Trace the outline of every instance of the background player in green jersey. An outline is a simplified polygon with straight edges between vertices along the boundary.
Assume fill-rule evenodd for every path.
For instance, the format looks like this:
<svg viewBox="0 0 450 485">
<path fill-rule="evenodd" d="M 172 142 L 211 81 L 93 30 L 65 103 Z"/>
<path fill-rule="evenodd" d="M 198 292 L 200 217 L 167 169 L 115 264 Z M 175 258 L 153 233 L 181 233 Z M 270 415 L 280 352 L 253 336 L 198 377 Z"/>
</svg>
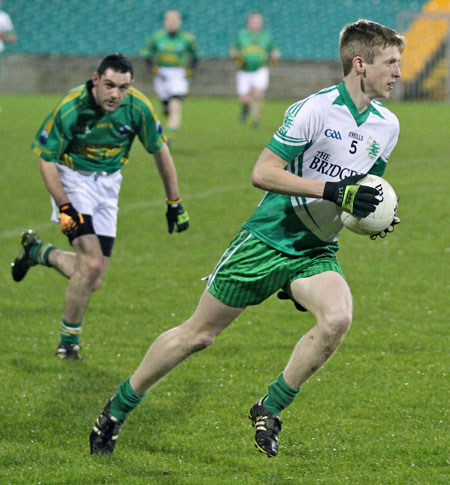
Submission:
<svg viewBox="0 0 450 485">
<path fill-rule="evenodd" d="M 22 234 L 22 250 L 12 265 L 12 275 L 15 281 L 22 281 L 30 267 L 39 264 L 52 267 L 69 279 L 60 334 L 61 339 L 55 355 L 60 358 L 80 359 L 79 344 L 82 322 L 92 292 L 99 287 L 109 263 L 116 234 L 118 199 L 122 177 L 121 168 L 127 163 L 131 147 L 136 134 L 147 151 L 153 155 L 164 185 L 167 198 L 167 218 L 170 232 L 187 230 L 189 219 L 181 204 L 176 170 L 158 119 L 149 100 L 133 86 L 133 69 L 129 60 L 121 54 L 112 54 L 103 59 L 92 79 L 70 91 L 44 121 L 31 147 L 40 159 L 40 170 L 46 186 L 52 197 L 53 207 L 53 220 L 60 221 L 61 230 L 69 238 L 75 252 L 63 251 L 50 244 L 44 243 L 39 236 L 30 230 Z"/>
<path fill-rule="evenodd" d="M 390 154 L 396 143 L 399 130 L 397 117 L 373 99 L 387 98 L 400 74 L 399 65 L 404 44 L 403 38 L 391 29 L 367 20 L 360 20 L 343 28 L 340 39 L 340 56 L 345 78 L 341 84 L 321 91 L 291 106 L 287 111 L 282 125 L 259 157 L 252 174 L 253 185 L 267 191 L 257 209 L 230 245 L 208 279 L 208 284 L 193 315 L 182 324 L 163 333 L 154 341 L 135 373 L 120 386 L 98 418 L 90 435 L 91 453 L 109 453 L 113 451 L 120 428 L 128 414 L 143 399 L 145 392 L 190 355 L 211 345 L 217 336 L 250 305 L 256 305 L 281 289 L 301 308 L 311 311 L 317 323 L 298 341 L 286 366 L 261 398 L 250 408 L 249 417 L 256 428 L 255 443 L 258 449 L 270 457 L 278 453 L 278 434 L 281 429 L 281 411 L 293 402 L 302 384 L 324 365 L 336 350 L 350 327 L 352 319 L 352 297 L 336 257 L 338 233 L 342 228 L 338 214 L 339 207 L 361 217 L 367 216 L 378 204 L 378 190 L 355 183 L 367 172 L 382 173 Z M 253 344 L 258 345 L 258 338 L 270 340 L 270 333 L 260 331 Z M 377 144 L 377 159 L 372 150 L 374 139 Z M 393 224 L 382 233 L 393 231 Z"/>
<path fill-rule="evenodd" d="M 154 77 L 154 89 L 162 103 L 164 112 L 168 117 L 166 130 L 169 140 L 173 138 L 180 127 L 182 115 L 182 102 L 188 92 L 189 84 L 188 78 L 191 78 L 197 65 L 199 54 L 196 39 L 192 34 L 181 30 L 182 20 L 180 12 L 173 10 L 168 10 L 164 16 L 164 29 L 158 31 L 151 36 L 141 54 L 151 67 Z"/>
<path fill-rule="evenodd" d="M 279 59 L 280 55 L 279 51 L 275 46 L 272 35 L 268 32 L 262 30 L 264 23 L 263 16 L 257 12 L 253 12 L 248 15 L 247 20 L 246 27 L 239 32 L 230 50 L 230 56 L 237 62 L 239 67 L 237 73 L 237 91 L 241 105 L 241 120 L 246 121 L 249 113 L 254 126 L 257 127 L 259 123 L 261 115 L 261 109 L 265 94 L 269 84 L 269 69 L 268 65 L 270 61 L 275 62 Z"/>
</svg>

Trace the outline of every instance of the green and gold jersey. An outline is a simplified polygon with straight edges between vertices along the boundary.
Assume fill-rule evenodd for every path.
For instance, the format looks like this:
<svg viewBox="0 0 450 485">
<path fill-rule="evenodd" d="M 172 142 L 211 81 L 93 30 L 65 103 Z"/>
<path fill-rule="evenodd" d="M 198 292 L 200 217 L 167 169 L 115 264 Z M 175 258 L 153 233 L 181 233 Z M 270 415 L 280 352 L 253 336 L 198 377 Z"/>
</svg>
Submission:
<svg viewBox="0 0 450 485">
<path fill-rule="evenodd" d="M 270 53 L 276 48 L 271 34 L 265 31 L 253 32 L 244 27 L 238 34 L 232 47 L 239 52 L 240 69 L 249 72 L 253 72 L 268 64 L 270 57 Z"/>
<path fill-rule="evenodd" d="M 316 180 L 336 182 L 353 175 L 371 173 L 382 177 L 389 157 L 397 142 L 399 131 L 399 124 L 396 116 L 380 103 L 374 100 L 365 112 L 359 113 L 343 82 L 338 85 L 321 91 L 292 105 L 286 112 L 283 123 L 266 147 L 288 162 L 286 170 L 298 176 Z M 256 210 L 243 227 L 270 246 L 290 255 L 308 254 L 321 247 L 337 248 L 338 235 L 343 226 L 338 214 L 337 205 L 329 201 L 318 198 L 296 197 L 267 192 Z"/>
<path fill-rule="evenodd" d="M 37 133 L 31 149 L 46 161 L 59 163 L 78 170 L 115 172 L 128 162 L 130 150 L 136 134 L 147 151 L 153 153 L 160 151 L 165 140 L 160 123 L 149 100 L 139 91 L 131 86 L 119 109 L 113 112 L 105 112 L 96 103 L 91 92 L 93 84 L 91 80 L 85 84 L 72 89 L 61 101 L 45 120 Z"/>
<path fill-rule="evenodd" d="M 166 30 L 160 30 L 151 36 L 141 54 L 145 58 L 152 59 L 157 66 L 162 67 L 188 67 L 198 59 L 199 55 L 196 39 L 193 34 L 183 31 L 179 31 L 173 34 L 169 34 Z"/>
</svg>

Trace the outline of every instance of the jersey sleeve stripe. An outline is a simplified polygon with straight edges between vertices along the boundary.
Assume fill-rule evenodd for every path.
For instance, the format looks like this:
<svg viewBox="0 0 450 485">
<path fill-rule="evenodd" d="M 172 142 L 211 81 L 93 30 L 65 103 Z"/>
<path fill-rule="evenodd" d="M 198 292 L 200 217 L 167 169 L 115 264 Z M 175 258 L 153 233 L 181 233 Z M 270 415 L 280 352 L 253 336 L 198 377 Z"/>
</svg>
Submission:
<svg viewBox="0 0 450 485">
<path fill-rule="evenodd" d="M 280 133 L 275 133 L 273 137 L 276 141 L 285 145 L 296 146 L 302 147 L 303 146 L 307 144 L 309 142 L 305 139 L 287 139 L 279 134 Z"/>
<path fill-rule="evenodd" d="M 157 119 L 157 117 L 153 106 L 146 96 L 135 88 L 130 88 L 129 93 L 129 95 L 136 98 L 145 104 L 149 109 L 155 119 Z"/>
<path fill-rule="evenodd" d="M 300 138 L 292 137 L 288 135 L 284 134 L 279 130 L 276 133 L 276 134 L 280 139 L 285 140 L 289 142 L 295 142 L 306 143 L 308 140 L 305 138 Z"/>
</svg>

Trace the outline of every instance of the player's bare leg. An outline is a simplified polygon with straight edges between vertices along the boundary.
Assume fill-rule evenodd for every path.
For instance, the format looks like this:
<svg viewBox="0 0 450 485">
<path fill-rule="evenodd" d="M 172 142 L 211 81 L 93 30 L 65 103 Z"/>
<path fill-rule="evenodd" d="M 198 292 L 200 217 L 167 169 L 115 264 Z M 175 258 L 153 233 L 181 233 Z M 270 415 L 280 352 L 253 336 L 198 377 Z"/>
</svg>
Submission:
<svg viewBox="0 0 450 485">
<path fill-rule="evenodd" d="M 71 252 L 62 250 L 57 248 L 53 248 L 49 254 L 48 260 L 52 267 L 58 271 L 64 276 L 69 279 L 72 277 L 75 272 L 76 268 L 76 262 L 77 256 L 75 252 Z M 102 271 L 94 285 L 94 291 L 100 287 L 101 283 L 107 267 L 109 263 L 110 258 L 103 256 L 103 266 Z"/>
<path fill-rule="evenodd" d="M 258 127 L 261 117 L 262 105 L 264 98 L 265 92 L 257 88 L 252 88 L 251 94 L 250 111 L 250 116 L 254 127 Z"/>
<path fill-rule="evenodd" d="M 72 244 L 76 252 L 73 271 L 66 289 L 66 293 L 64 315 L 64 319 L 68 321 L 75 322 L 81 321 L 86 311 L 91 294 L 98 287 L 105 272 L 109 259 L 103 257 L 98 237 L 90 234 L 79 237 L 73 240 Z M 66 269 L 69 269 L 73 259 L 71 256 L 63 263 L 67 265 Z"/>
<path fill-rule="evenodd" d="M 293 298 L 310 311 L 315 317 L 317 321 L 316 325 L 303 336 L 297 344 L 283 372 L 284 379 L 292 388 L 298 388 L 310 377 L 323 366 L 336 350 L 350 327 L 352 319 L 352 299 L 349 287 L 344 279 L 340 274 L 333 271 L 327 271 L 320 274 L 296 280 L 291 284 L 290 290 Z"/>
<path fill-rule="evenodd" d="M 154 341 L 135 373 L 120 386 L 114 396 L 110 399 L 97 419 L 90 436 L 90 445 L 91 453 L 98 454 L 111 454 L 114 449 L 121 427 L 129 412 L 136 407 L 143 398 L 144 393 L 180 363 L 194 353 L 203 349 L 212 344 L 216 336 L 230 324 L 245 309 L 228 306 L 218 300 L 205 290 L 195 312 L 189 319 L 182 324 L 163 333 Z"/>
<path fill-rule="evenodd" d="M 76 253 L 62 250 L 55 247 L 49 254 L 48 260 L 52 267 L 61 273 L 64 277 L 69 278 L 73 275 L 75 271 L 76 257 Z"/>
<path fill-rule="evenodd" d="M 289 293 L 292 298 L 312 313 L 317 321 L 316 325 L 300 339 L 293 352 L 285 369 L 275 382 L 270 385 L 268 395 L 262 398 L 250 408 L 249 417 L 256 428 L 255 445 L 259 450 L 269 456 L 276 456 L 278 449 L 278 434 L 281 429 L 282 422 L 279 416 L 282 409 L 291 403 L 305 381 L 325 364 L 337 348 L 351 325 L 352 301 L 349 288 L 342 276 L 335 272 L 329 271 L 316 275 L 296 280 L 290 285 Z"/>
<path fill-rule="evenodd" d="M 61 359 L 73 359 L 77 360 L 81 358 L 79 343 L 83 318 L 87 308 L 92 292 L 99 287 L 110 259 L 103 256 L 100 244 L 97 236 L 93 234 L 78 237 L 72 241 L 75 252 L 75 260 L 72 273 L 66 288 L 64 311 L 60 332 L 61 340 L 56 351 L 56 356 Z M 64 254 L 56 254 L 55 259 L 60 258 L 59 263 L 68 271 L 72 270 L 71 263 L 74 257 L 70 256 L 64 260 Z"/>
<path fill-rule="evenodd" d="M 343 339 L 350 327 L 352 319 L 352 299 L 349 287 L 341 275 L 332 271 L 328 271 L 306 278 L 297 279 L 291 284 L 290 289 L 293 298 L 310 311 L 315 317 L 317 321 L 316 325 L 300 339 L 295 348 L 283 373 L 284 380 L 293 388 L 298 388 L 312 375 L 323 366 L 328 359 L 332 356 Z"/>
<path fill-rule="evenodd" d="M 163 333 L 154 341 L 140 365 L 130 379 L 130 384 L 137 394 L 142 395 L 175 367 L 192 354 L 207 347 L 212 344 L 216 336 L 220 334 L 229 324 L 237 318 L 244 308 L 231 307 L 221 302 L 205 290 L 193 315 L 182 324 Z"/>
<path fill-rule="evenodd" d="M 247 121 L 251 99 L 250 97 L 250 93 L 246 93 L 246 94 L 240 96 L 239 99 L 241 106 L 241 113 L 240 118 L 241 122 L 243 122 Z"/>
<path fill-rule="evenodd" d="M 168 111 L 167 130 L 172 133 L 176 133 L 179 129 L 181 124 L 181 115 L 183 107 L 183 101 L 178 98 L 170 98 L 169 103 L 167 107 Z"/>
</svg>

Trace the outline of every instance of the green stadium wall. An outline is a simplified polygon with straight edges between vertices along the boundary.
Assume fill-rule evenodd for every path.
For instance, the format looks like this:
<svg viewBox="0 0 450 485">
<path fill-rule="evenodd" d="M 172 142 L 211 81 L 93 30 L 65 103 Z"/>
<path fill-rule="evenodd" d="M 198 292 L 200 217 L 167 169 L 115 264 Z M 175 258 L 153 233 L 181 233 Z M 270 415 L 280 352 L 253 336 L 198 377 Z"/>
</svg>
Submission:
<svg viewBox="0 0 450 485">
<path fill-rule="evenodd" d="M 229 47 L 238 30 L 244 26 L 246 14 L 256 9 L 264 15 L 267 29 L 272 32 L 284 59 L 311 60 L 321 61 L 338 60 L 337 38 L 343 25 L 364 17 L 397 29 L 396 18 L 400 11 L 419 12 L 425 0 L 300 0 L 296 1 L 238 0 L 217 1 L 213 0 L 103 0 L 3 0 L 3 7 L 11 16 L 18 35 L 18 42 L 7 49 L 12 53 L 36 54 L 97 55 L 119 51 L 131 56 L 138 55 L 145 41 L 154 30 L 161 28 L 163 13 L 169 9 L 177 9 L 182 12 L 184 20 L 183 28 L 196 35 L 203 57 L 221 59 L 227 58 Z"/>
</svg>

